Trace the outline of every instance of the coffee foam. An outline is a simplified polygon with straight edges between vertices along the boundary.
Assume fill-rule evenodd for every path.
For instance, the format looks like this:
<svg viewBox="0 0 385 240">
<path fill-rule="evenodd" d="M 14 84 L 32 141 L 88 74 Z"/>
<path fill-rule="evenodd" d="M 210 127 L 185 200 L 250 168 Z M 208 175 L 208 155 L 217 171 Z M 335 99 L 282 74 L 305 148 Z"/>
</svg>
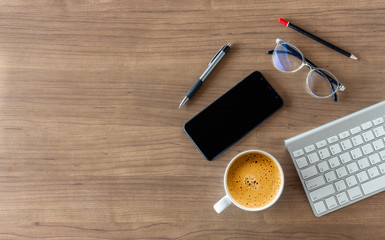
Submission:
<svg viewBox="0 0 385 240">
<path fill-rule="evenodd" d="M 233 162 L 228 171 L 227 176 L 227 188 L 232 198 L 239 204 L 248 208 L 260 208 L 265 206 L 274 200 L 280 189 L 282 182 L 280 170 L 274 161 L 265 155 L 257 152 L 251 152 L 240 156 Z"/>
</svg>

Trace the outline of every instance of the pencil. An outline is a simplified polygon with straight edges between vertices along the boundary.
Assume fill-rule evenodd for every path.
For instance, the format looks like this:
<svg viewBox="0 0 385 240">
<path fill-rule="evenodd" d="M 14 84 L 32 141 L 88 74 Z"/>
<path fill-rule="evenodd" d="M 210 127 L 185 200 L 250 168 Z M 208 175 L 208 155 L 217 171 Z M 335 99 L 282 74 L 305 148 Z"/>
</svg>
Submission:
<svg viewBox="0 0 385 240">
<path fill-rule="evenodd" d="M 336 51 L 346 56 L 355 60 L 359 60 L 358 58 L 351 53 L 348 52 L 326 41 L 316 36 L 297 26 L 284 19 L 280 18 L 279 21 L 281 23 L 286 26 L 291 28 L 304 35 Z"/>
</svg>

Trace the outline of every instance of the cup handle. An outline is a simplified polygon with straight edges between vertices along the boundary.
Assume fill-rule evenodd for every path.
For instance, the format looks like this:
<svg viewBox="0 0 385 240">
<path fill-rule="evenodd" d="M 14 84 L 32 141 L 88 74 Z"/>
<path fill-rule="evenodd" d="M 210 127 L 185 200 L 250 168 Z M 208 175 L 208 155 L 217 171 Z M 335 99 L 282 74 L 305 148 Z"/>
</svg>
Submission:
<svg viewBox="0 0 385 240">
<path fill-rule="evenodd" d="M 220 213 L 224 210 L 229 206 L 232 204 L 232 203 L 229 197 L 227 195 L 225 196 L 214 205 L 214 207 L 215 211 L 219 214 Z"/>
</svg>

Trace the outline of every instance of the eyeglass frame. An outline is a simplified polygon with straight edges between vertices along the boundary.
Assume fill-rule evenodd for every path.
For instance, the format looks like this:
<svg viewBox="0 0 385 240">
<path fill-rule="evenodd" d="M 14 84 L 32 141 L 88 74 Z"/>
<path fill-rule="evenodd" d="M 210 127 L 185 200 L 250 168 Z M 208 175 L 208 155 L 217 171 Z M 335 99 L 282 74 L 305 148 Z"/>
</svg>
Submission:
<svg viewBox="0 0 385 240">
<path fill-rule="evenodd" d="M 325 77 L 328 81 L 330 85 L 332 90 L 332 94 L 327 96 L 322 97 L 315 94 L 310 90 L 308 85 L 307 83 L 307 87 L 310 93 L 314 96 L 318 98 L 327 98 L 331 96 L 332 96 L 334 101 L 337 102 L 337 94 L 338 90 L 343 92 L 346 88 L 343 84 L 339 82 L 337 78 L 330 72 L 330 74 L 332 74 L 334 78 L 330 77 L 327 73 L 324 72 L 313 63 L 309 60 L 305 58 L 301 51 L 295 46 L 290 43 L 286 42 L 285 41 L 278 38 L 276 40 L 277 45 L 274 50 L 271 50 L 266 53 L 268 54 L 272 54 L 277 51 L 275 49 L 280 45 L 286 44 L 285 48 L 288 50 L 287 53 L 295 57 L 296 57 L 302 61 L 302 64 L 296 69 L 292 71 L 285 71 L 281 69 L 278 68 L 273 59 L 273 63 L 277 70 L 288 73 L 287 72 L 291 73 L 296 72 L 303 68 L 303 66 L 307 66 L 310 70 L 307 77 L 306 81 L 308 82 L 309 75 L 314 71 Z M 334 83 L 336 86 L 336 90 L 333 85 Z M 322 69 L 325 70 L 329 72 L 329 71 L 325 69 Z M 291 48 L 293 46 L 295 49 Z"/>
</svg>

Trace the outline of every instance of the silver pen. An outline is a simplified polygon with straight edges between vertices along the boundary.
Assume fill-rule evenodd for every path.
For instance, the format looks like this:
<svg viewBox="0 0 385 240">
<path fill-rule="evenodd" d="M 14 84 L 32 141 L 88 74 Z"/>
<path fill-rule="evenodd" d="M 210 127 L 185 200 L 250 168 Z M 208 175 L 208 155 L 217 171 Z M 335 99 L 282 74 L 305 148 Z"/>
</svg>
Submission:
<svg viewBox="0 0 385 240">
<path fill-rule="evenodd" d="M 228 43 L 228 44 L 222 47 L 216 54 L 209 63 L 207 68 L 197 81 L 195 83 L 192 88 L 188 91 L 181 103 L 180 102 L 179 108 L 183 107 L 186 103 L 195 93 L 203 83 L 204 81 L 215 67 L 220 61 L 226 53 L 230 50 L 231 44 L 232 43 Z"/>
</svg>

